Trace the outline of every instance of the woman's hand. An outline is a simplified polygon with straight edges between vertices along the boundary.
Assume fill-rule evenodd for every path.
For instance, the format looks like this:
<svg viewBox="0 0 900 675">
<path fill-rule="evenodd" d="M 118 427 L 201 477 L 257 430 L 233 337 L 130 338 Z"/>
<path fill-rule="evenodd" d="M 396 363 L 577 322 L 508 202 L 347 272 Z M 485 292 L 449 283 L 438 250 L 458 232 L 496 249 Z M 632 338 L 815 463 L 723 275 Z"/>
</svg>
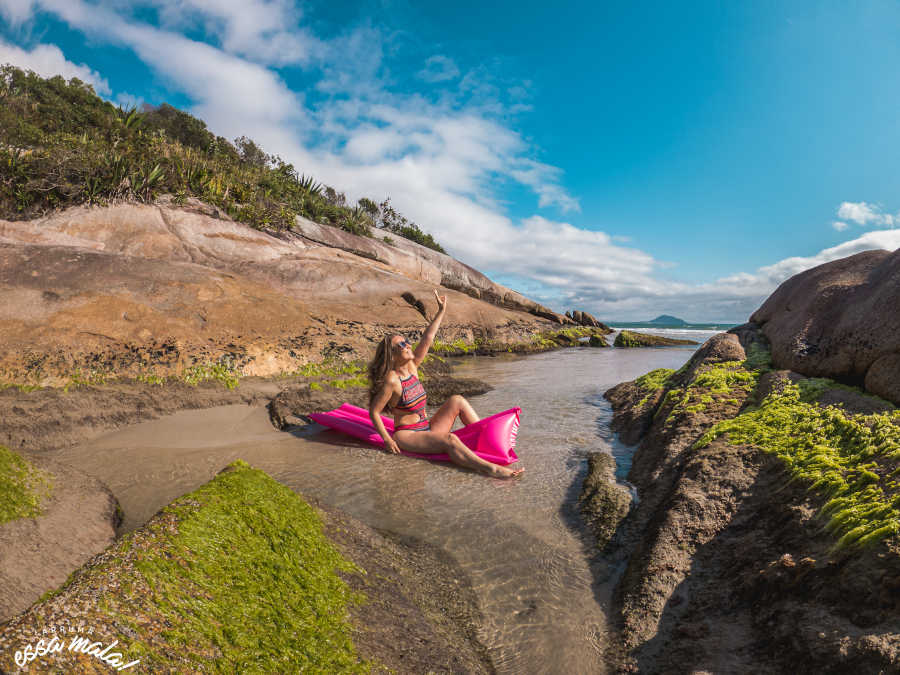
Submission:
<svg viewBox="0 0 900 675">
<path fill-rule="evenodd" d="M 438 311 L 444 311 L 446 307 L 447 300 L 446 299 L 446 295 L 442 296 L 438 295 L 437 291 L 433 290 L 438 306 Z"/>
<path fill-rule="evenodd" d="M 401 454 L 401 450 L 394 439 L 389 436 L 385 443 L 385 450 L 390 453 L 395 454 Z"/>
</svg>

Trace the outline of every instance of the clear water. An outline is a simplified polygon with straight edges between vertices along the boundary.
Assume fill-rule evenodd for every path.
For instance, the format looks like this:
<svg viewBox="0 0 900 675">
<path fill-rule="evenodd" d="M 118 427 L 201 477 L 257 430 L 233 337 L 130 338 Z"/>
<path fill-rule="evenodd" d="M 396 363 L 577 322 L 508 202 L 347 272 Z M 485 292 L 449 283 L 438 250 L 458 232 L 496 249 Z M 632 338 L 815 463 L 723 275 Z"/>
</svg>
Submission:
<svg viewBox="0 0 900 675">
<path fill-rule="evenodd" d="M 102 479 L 119 498 L 126 516 L 124 530 L 136 528 L 170 500 L 206 482 L 231 460 L 242 458 L 299 492 L 339 507 L 373 526 L 421 538 L 450 552 L 472 581 L 485 620 L 481 637 L 500 673 L 604 672 L 607 589 L 596 581 L 604 564 L 594 554 L 577 512 L 577 499 L 586 469 L 586 453 L 603 450 L 616 456 L 622 476 L 627 470 L 630 453 L 608 430 L 612 412 L 601 394 L 609 387 L 659 367 L 678 368 L 692 355 L 693 347 L 653 349 L 569 349 L 525 357 L 475 357 L 459 362 L 457 374 L 490 381 L 496 389 L 471 401 L 481 416 L 517 405 L 523 409 L 517 451 L 526 470 L 523 480 L 495 481 L 445 464 L 387 455 L 316 427 L 290 433 L 274 431 L 264 409 L 239 406 L 185 412 L 111 433 L 55 455 Z"/>
</svg>

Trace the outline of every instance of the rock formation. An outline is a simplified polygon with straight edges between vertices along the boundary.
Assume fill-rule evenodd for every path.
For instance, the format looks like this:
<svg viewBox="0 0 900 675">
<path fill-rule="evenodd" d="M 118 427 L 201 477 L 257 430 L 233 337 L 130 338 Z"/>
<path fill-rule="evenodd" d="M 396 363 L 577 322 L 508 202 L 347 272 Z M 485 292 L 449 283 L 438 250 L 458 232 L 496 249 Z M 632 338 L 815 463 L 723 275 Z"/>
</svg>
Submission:
<svg viewBox="0 0 900 675">
<path fill-rule="evenodd" d="M 118 502 L 109 489 L 98 480 L 72 467 L 37 456 L 28 456 L 28 461 L 47 475 L 50 482 L 49 495 L 42 500 L 41 515 L 34 518 L 20 518 L 0 524 L 0 606 L 0 623 L 25 610 L 45 593 L 53 590 L 65 582 L 71 572 L 85 563 L 97 553 L 114 542 L 119 519 Z"/>
<path fill-rule="evenodd" d="M 696 341 L 685 339 L 670 338 L 625 330 L 621 330 L 614 341 L 614 346 L 622 348 L 645 347 L 688 345 L 693 345 L 698 343 Z"/>
<path fill-rule="evenodd" d="M 574 310 L 565 312 L 565 316 L 578 325 L 601 328 L 608 332 L 613 332 L 610 328 L 598 320 L 589 313 L 578 310 Z"/>
<path fill-rule="evenodd" d="M 821 265 L 796 275 L 784 282 L 749 319 L 759 325 L 771 344 L 773 363 L 780 368 L 790 369 L 808 376 L 827 377 L 848 383 L 861 385 L 875 394 L 900 405 L 900 250 L 891 253 L 884 251 L 868 251 Z"/>
<path fill-rule="evenodd" d="M 458 291 L 504 308 L 522 311 L 559 323 L 565 323 L 560 315 L 514 291 L 493 282 L 482 273 L 444 254 L 401 237 L 395 237 L 390 244 L 371 238 L 357 236 L 336 228 L 315 223 L 302 217 L 297 217 L 295 229 L 303 238 L 316 243 L 343 250 L 384 263 L 415 278 Z"/>
<path fill-rule="evenodd" d="M 58 591 L 0 626 L 0 672 L 18 672 L 15 653 L 57 637 L 65 648 L 38 656 L 27 671 L 101 673 L 136 660 L 130 672 L 200 672 L 213 661 L 230 671 L 284 672 L 285 668 L 307 672 L 355 672 L 368 670 L 358 658 L 398 672 L 424 672 L 441 662 L 452 672 L 480 673 L 493 671 L 474 631 L 479 618 L 475 598 L 463 572 L 448 558 L 425 545 L 391 540 L 336 509 L 318 510 L 263 473 L 239 461 L 228 466 L 209 483 L 180 498 L 81 566 L 83 559 L 66 569 L 74 572 Z M 69 649 L 72 639 L 101 643 L 109 665 L 86 649 Z M 398 626 L 397 615 L 409 619 Z"/>
<path fill-rule="evenodd" d="M 891 672 L 900 667 L 900 625 L 894 580 L 900 579 L 900 562 L 895 537 L 855 549 L 837 547 L 842 532 L 827 520 L 828 494 L 793 476 L 769 445 L 757 446 L 732 440 L 728 434 L 705 436 L 719 425 L 738 418 L 798 382 L 818 406 L 838 405 L 841 413 L 831 413 L 813 405 L 805 409 L 814 421 L 795 421 L 797 427 L 819 429 L 836 414 L 849 425 L 848 415 L 890 413 L 891 405 L 838 386 L 828 386 L 788 371 L 770 371 L 761 358 L 766 341 L 757 330 L 745 326 L 735 334 L 720 334 L 710 339 L 679 372 L 658 371 L 605 392 L 615 411 L 613 426 L 625 442 L 639 442 L 627 480 L 637 488 L 639 499 L 625 519 L 609 505 L 588 513 L 611 566 L 625 567 L 616 580 L 616 620 L 627 655 L 621 665 L 624 671 L 651 672 Z M 770 422 L 768 441 L 790 447 L 807 447 L 799 428 Z M 594 495 L 596 479 L 585 483 L 584 500 Z M 864 461 L 881 461 L 875 453 Z M 897 448 L 900 426 L 892 443 Z"/>
<path fill-rule="evenodd" d="M 309 222 L 298 223 L 299 232 L 274 236 L 224 218 L 200 202 L 190 201 L 186 206 L 122 204 L 105 208 L 76 207 L 35 221 L 0 222 L 0 337 L 6 350 L 0 359 L 0 380 L 52 383 L 99 373 L 129 375 L 182 373 L 196 363 L 227 363 L 245 375 L 271 375 L 296 369 L 298 364 L 336 351 L 365 358 L 385 330 L 406 331 L 424 322 L 423 312 L 437 284 L 445 284 L 449 302 L 441 337 L 478 336 L 498 342 L 522 340 L 565 319 L 444 255 L 409 242 L 394 246 Z"/>
<path fill-rule="evenodd" d="M 607 497 L 589 515 L 610 566 L 607 580 L 615 584 L 614 616 L 626 654 L 619 665 L 627 672 L 895 672 L 900 670 L 900 566 L 898 488 L 892 477 L 900 449 L 900 417 L 892 404 L 846 384 L 860 385 L 897 403 L 900 290 L 900 252 L 869 251 L 811 269 L 787 280 L 744 325 L 709 339 L 679 371 L 657 370 L 605 392 L 614 409 L 613 428 L 627 444 L 638 443 L 628 477 L 640 497 L 625 518 Z M 585 483 L 584 501 L 597 500 L 595 475 Z"/>
</svg>

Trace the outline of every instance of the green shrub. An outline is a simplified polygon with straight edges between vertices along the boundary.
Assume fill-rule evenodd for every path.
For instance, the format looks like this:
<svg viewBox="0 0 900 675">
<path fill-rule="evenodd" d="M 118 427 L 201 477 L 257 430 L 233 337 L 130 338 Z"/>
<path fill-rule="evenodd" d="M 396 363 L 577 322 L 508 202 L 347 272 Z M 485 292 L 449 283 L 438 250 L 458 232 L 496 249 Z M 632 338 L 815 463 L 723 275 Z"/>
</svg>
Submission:
<svg viewBox="0 0 900 675">
<path fill-rule="evenodd" d="M 262 230 L 290 230 L 298 215 L 368 237 L 375 222 L 370 199 L 351 209 L 342 194 L 315 182 L 275 155 L 269 155 L 244 135 L 233 143 L 208 131 L 204 122 L 165 103 L 141 111 L 118 108 L 96 96 L 90 86 L 74 78 L 67 82 L 60 76 L 47 79 L 9 65 L 0 66 L 0 218 L 27 220 L 54 209 L 83 204 L 103 205 L 118 199 L 151 202 L 163 194 L 172 194 L 177 204 L 192 196 L 221 209 L 232 218 Z M 390 231 L 441 251 L 439 244 L 391 208 L 384 224 Z"/>
</svg>

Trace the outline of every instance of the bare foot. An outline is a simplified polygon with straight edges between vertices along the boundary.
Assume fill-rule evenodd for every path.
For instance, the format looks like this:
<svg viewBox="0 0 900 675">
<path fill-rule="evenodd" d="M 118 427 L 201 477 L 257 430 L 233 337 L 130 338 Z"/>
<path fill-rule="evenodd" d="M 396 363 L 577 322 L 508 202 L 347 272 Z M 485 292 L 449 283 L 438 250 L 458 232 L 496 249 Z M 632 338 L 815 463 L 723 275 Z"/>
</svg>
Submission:
<svg viewBox="0 0 900 675">
<path fill-rule="evenodd" d="M 497 465 L 494 465 L 489 475 L 496 478 L 502 478 L 506 479 L 511 478 L 517 478 L 524 472 L 524 468 L 519 468 L 513 469 Z"/>
</svg>

